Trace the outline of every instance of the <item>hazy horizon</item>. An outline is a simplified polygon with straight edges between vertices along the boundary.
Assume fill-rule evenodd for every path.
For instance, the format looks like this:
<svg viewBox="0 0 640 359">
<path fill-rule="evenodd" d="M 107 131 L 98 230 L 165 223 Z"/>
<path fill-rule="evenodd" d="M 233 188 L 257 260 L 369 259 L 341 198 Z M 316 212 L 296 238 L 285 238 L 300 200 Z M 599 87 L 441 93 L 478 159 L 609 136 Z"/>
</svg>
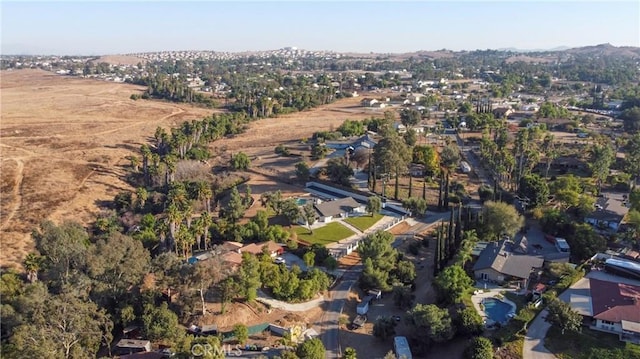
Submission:
<svg viewBox="0 0 640 359">
<path fill-rule="evenodd" d="M 149 1 L 127 2 L 6 2 L 1 3 L 2 55 L 100 55 L 182 50 L 232 52 L 274 50 L 289 46 L 307 50 L 366 53 L 400 53 L 446 49 L 455 51 L 485 49 L 551 50 L 561 47 L 578 47 L 609 43 L 615 46 L 640 46 L 640 1 L 607 2 L 579 1 L 562 2 L 504 1 L 483 2 L 479 1 L 453 2 L 427 1 L 409 2 L 353 1 L 344 2 L 326 1 L 233 2 L 209 1 L 189 2 Z"/>
</svg>

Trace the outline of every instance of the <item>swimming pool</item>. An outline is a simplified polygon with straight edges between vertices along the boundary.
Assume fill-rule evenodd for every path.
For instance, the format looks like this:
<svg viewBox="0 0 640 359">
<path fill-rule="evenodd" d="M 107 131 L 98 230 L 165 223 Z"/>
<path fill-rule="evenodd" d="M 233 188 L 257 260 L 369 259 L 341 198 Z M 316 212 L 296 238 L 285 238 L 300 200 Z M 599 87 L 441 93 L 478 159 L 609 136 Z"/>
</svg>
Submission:
<svg viewBox="0 0 640 359">
<path fill-rule="evenodd" d="M 490 320 L 503 324 L 507 322 L 513 314 L 513 309 L 511 305 L 500 300 L 496 298 L 486 298 L 483 300 L 484 310 Z"/>
<path fill-rule="evenodd" d="M 296 200 L 296 204 L 299 206 L 303 206 L 307 204 L 308 199 L 302 198 L 297 198 Z"/>
</svg>

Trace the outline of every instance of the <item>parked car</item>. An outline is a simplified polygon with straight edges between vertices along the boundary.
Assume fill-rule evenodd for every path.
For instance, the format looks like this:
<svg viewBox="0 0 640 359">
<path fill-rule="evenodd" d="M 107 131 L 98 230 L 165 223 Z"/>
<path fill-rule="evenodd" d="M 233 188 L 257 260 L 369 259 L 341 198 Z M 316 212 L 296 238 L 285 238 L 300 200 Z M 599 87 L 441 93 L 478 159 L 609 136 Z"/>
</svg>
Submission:
<svg viewBox="0 0 640 359">
<path fill-rule="evenodd" d="M 285 259 L 281 257 L 278 257 L 274 259 L 274 263 L 277 264 L 286 264 L 286 260 Z"/>
</svg>

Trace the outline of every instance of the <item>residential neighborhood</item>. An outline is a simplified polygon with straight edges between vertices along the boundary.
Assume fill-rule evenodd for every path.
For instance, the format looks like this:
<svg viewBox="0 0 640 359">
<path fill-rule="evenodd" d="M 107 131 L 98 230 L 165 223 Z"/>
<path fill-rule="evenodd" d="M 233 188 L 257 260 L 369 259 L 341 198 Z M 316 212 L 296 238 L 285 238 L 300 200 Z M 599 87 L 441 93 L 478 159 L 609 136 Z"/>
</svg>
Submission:
<svg viewBox="0 0 640 359">
<path fill-rule="evenodd" d="M 3 54 L 0 58 L 2 79 L 2 233 L 12 244 L 4 245 L 0 275 L 3 357 L 12 358 L 358 358 L 547 359 L 640 358 L 640 48 L 602 44 L 554 51 L 447 50 L 388 53 L 307 50 L 294 46 L 258 51 L 140 50 L 105 56 Z"/>
</svg>

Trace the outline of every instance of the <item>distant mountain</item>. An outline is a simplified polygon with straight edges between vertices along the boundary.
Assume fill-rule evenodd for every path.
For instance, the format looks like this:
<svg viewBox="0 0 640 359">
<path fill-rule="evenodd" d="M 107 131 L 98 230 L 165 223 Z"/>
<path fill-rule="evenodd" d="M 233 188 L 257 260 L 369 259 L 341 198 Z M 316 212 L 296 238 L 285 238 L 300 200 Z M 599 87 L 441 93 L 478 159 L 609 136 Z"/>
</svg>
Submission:
<svg viewBox="0 0 640 359">
<path fill-rule="evenodd" d="M 541 52 L 553 52 L 562 51 L 570 49 L 570 47 L 566 46 L 560 46 L 555 48 L 547 49 L 520 49 L 511 47 L 509 48 L 501 48 L 497 49 L 498 51 L 513 52 L 520 53 Z"/>
<path fill-rule="evenodd" d="M 573 48 L 563 51 L 568 54 L 578 55 L 597 56 L 615 56 L 636 58 L 640 58 L 640 48 L 627 46 L 619 47 L 614 46 L 608 43 L 603 44 L 598 45 Z"/>
</svg>

